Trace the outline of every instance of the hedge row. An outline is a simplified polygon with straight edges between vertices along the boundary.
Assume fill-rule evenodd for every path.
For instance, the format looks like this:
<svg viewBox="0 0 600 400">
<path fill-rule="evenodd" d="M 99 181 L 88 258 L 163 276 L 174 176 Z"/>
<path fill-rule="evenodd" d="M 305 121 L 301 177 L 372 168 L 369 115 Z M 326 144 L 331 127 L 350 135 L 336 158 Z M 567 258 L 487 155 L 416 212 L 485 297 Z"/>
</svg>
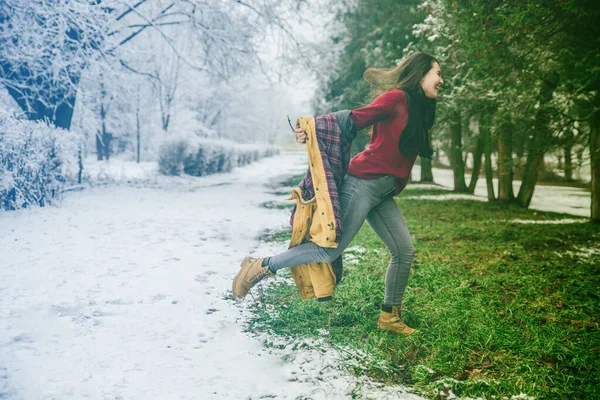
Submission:
<svg viewBox="0 0 600 400">
<path fill-rule="evenodd" d="M 176 139 L 165 143 L 159 150 L 159 172 L 165 175 L 177 176 L 183 173 L 194 176 L 202 176 L 224 172 L 230 172 L 233 168 L 246 165 L 265 157 L 273 156 L 279 153 L 279 149 L 275 147 L 252 145 L 242 145 L 227 141 L 204 140 L 193 144 L 187 139 Z"/>
</svg>

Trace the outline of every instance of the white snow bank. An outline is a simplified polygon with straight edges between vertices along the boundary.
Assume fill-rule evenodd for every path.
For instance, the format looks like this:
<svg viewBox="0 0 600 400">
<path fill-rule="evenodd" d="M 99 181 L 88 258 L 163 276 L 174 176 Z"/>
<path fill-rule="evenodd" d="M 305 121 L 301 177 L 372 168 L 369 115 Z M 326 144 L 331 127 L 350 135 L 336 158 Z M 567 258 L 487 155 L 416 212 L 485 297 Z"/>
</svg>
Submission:
<svg viewBox="0 0 600 400">
<path fill-rule="evenodd" d="M 143 161 L 139 163 L 124 160 L 118 157 L 114 157 L 109 160 L 98 161 L 96 157 L 89 157 L 84 160 L 84 167 L 82 176 L 82 180 L 91 183 L 114 183 L 118 184 L 122 183 L 145 182 L 151 181 L 156 182 L 158 178 L 158 166 L 156 162 Z M 75 181 L 77 172 L 75 164 L 69 171 L 70 179 Z"/>
</svg>

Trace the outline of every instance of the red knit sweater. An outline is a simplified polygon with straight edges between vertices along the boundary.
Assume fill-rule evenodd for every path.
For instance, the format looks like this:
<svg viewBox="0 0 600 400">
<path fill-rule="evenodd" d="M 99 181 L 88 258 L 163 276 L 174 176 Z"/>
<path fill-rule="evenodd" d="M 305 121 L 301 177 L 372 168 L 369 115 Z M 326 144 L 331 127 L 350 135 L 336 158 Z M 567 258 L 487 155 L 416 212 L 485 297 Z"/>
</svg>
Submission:
<svg viewBox="0 0 600 400">
<path fill-rule="evenodd" d="M 373 125 L 373 133 L 368 148 L 354 157 L 349 164 L 348 173 L 356 177 L 368 179 L 390 174 L 396 177 L 396 194 L 400 193 L 406 185 L 417 156 L 408 157 L 402 154 L 399 149 L 399 142 L 400 136 L 408 121 L 408 105 L 405 93 L 397 88 L 380 94 L 372 103 L 362 108 L 352 110 L 351 117 L 358 130 Z"/>
</svg>

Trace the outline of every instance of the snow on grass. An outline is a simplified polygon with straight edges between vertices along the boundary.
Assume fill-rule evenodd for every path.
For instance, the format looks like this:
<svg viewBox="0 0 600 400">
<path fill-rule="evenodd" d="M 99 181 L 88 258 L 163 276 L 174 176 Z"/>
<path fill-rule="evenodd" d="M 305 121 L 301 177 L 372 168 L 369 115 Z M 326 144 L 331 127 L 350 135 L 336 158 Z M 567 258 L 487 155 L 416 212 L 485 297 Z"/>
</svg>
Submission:
<svg viewBox="0 0 600 400">
<path fill-rule="evenodd" d="M 362 256 L 367 253 L 367 249 L 361 246 L 356 245 L 346 248 L 343 254 L 343 262 L 346 263 L 355 265 L 359 263 Z"/>
<path fill-rule="evenodd" d="M 433 200 L 437 201 L 460 200 L 470 200 L 486 202 L 488 201 L 487 198 L 466 194 L 447 194 L 443 195 L 429 195 L 407 196 L 403 196 L 403 199 L 420 200 Z"/>
<path fill-rule="evenodd" d="M 576 246 L 574 251 L 566 251 L 565 254 L 581 259 L 588 260 L 596 256 L 600 256 L 600 248 L 594 248 L 582 247 Z"/>
<path fill-rule="evenodd" d="M 356 245 L 352 246 L 350 246 L 345 249 L 345 252 L 361 254 L 365 254 L 367 253 L 367 249 L 364 247 Z"/>
<path fill-rule="evenodd" d="M 317 339 L 292 339 L 274 336 L 263 333 L 258 336 L 266 345 L 269 354 L 276 354 L 286 361 L 282 366 L 282 373 L 288 381 L 309 384 L 313 387 L 306 395 L 311 399 L 341 399 L 360 398 L 376 400 L 425 400 L 412 392 L 410 388 L 399 385 L 385 385 L 372 380 L 365 375 L 356 376 L 348 373 L 348 368 L 352 367 L 357 371 L 361 369 L 361 362 L 375 362 L 370 355 L 348 348 L 333 348 L 328 344 L 326 338 L 329 334 L 328 329 L 321 329 L 320 334 L 324 337 Z"/>
<path fill-rule="evenodd" d="M 348 253 L 344 253 L 343 256 L 343 262 L 346 263 L 355 265 L 360 263 L 360 258 L 355 255 L 356 254 Z"/>
<path fill-rule="evenodd" d="M 445 190 L 449 191 L 452 190 L 451 188 L 441 185 L 433 183 L 427 183 L 409 182 L 409 184 L 405 187 L 404 191 L 417 190 Z"/>
<path fill-rule="evenodd" d="M 575 218 L 561 218 L 563 219 L 549 220 L 535 220 L 517 219 L 507 220 L 506 222 L 510 223 L 521 224 L 566 224 L 583 223 L 587 223 L 588 221 L 587 219 L 579 218 L 573 219 Z"/>
<path fill-rule="evenodd" d="M 529 208 L 544 211 L 548 211 L 571 214 L 576 216 L 585 217 L 590 217 L 591 194 L 589 190 L 578 188 L 558 186 L 540 185 L 536 185 Z M 433 175 L 435 183 L 446 187 L 450 189 L 454 188 L 454 182 L 453 171 L 450 169 L 433 168 Z M 478 179 L 474 194 L 482 198 L 487 199 L 487 186 L 485 178 Z M 417 182 L 420 178 L 421 174 L 420 165 L 415 165 L 413 169 L 413 174 L 412 178 Z M 513 188 L 514 194 L 518 193 L 521 183 L 520 181 L 513 181 Z M 494 186 L 496 195 L 498 192 L 498 179 L 493 179 Z M 419 187 L 416 183 L 414 189 Z M 408 187 L 412 187 L 410 183 Z"/>
<path fill-rule="evenodd" d="M 371 358 L 369 355 L 345 348 L 334 349 L 326 344 L 326 339 L 309 340 L 281 341 L 273 345 L 283 347 L 281 351 L 290 363 L 286 365 L 284 371 L 290 381 L 312 382 L 316 385 L 309 397 L 314 398 L 335 399 L 366 398 L 376 400 L 390 400 L 394 399 L 411 400 L 423 400 L 423 398 L 410 392 L 407 387 L 396 385 L 385 386 L 370 379 L 364 375 L 358 376 L 348 374 L 347 369 L 350 365 L 357 369 L 361 369 L 359 360 L 365 360 Z"/>
</svg>

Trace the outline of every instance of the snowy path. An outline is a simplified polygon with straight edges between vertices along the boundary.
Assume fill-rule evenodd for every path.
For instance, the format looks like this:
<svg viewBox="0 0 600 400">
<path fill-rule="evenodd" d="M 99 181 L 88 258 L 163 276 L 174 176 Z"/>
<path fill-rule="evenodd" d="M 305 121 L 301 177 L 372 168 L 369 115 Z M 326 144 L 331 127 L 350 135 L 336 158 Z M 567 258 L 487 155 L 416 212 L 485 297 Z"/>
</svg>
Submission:
<svg viewBox="0 0 600 400">
<path fill-rule="evenodd" d="M 265 398 L 294 399 L 300 396 L 317 399 L 349 398 L 357 379 L 338 369 L 324 381 L 310 371 L 339 363 L 333 351 L 317 358 L 297 356 L 295 360 L 284 362 L 281 354 L 264 348 L 260 340 L 243 332 L 243 308 L 224 298 L 243 256 L 258 252 L 258 235 L 266 230 L 286 227 L 289 211 L 260 208 L 262 202 L 280 200 L 285 196 L 271 194 L 264 184 L 304 171 L 307 160 L 301 153 L 285 153 L 230 173 L 198 179 L 167 178 L 139 187 L 102 187 L 68 194 L 60 207 L 0 213 L 0 399 L 252 399 Z M 414 395 L 387 388 L 381 390 L 374 388 L 367 394 L 373 398 L 418 399 Z"/>
</svg>

